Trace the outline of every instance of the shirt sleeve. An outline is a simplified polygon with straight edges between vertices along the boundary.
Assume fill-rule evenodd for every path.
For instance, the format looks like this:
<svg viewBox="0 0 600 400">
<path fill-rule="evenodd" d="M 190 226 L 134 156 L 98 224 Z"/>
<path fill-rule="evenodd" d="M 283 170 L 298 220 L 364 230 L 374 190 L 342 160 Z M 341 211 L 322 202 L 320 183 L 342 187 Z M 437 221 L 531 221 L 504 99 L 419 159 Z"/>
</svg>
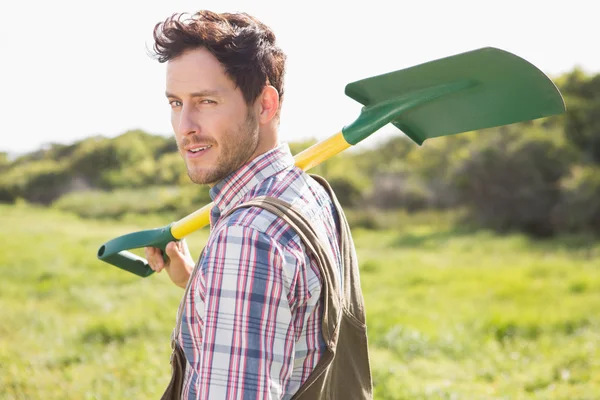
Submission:
<svg viewBox="0 0 600 400">
<path fill-rule="evenodd" d="M 282 397 L 293 368 L 295 336 L 288 296 L 289 290 L 283 270 L 284 257 L 280 246 L 265 234 L 255 229 L 241 226 L 227 226 L 222 229 L 207 248 L 204 266 L 205 302 L 203 335 L 197 386 L 199 399 L 278 399 Z"/>
</svg>

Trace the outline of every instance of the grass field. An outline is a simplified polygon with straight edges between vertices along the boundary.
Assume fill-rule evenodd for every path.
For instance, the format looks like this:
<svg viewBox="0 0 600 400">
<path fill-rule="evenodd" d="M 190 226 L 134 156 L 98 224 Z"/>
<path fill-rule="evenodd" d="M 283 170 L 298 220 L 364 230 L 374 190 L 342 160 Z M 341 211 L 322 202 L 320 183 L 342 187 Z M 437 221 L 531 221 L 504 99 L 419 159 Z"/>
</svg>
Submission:
<svg viewBox="0 0 600 400">
<path fill-rule="evenodd" d="M 377 231 L 353 229 L 361 266 L 362 282 L 367 308 L 376 399 L 600 399 L 600 242 L 584 237 L 564 237 L 538 242 L 519 235 L 498 236 L 484 231 L 471 231 L 455 228 L 447 215 L 396 216 L 395 228 Z M 182 290 L 169 283 L 166 273 L 142 279 L 95 260 L 98 245 L 115 236 L 136 230 L 163 225 L 168 219 L 132 217 L 121 222 L 82 220 L 72 215 L 24 206 L 0 206 L 0 399 L 158 399 L 169 380 L 169 339 Z M 191 250 L 198 255 L 207 231 L 194 234 L 190 239 Z"/>
</svg>

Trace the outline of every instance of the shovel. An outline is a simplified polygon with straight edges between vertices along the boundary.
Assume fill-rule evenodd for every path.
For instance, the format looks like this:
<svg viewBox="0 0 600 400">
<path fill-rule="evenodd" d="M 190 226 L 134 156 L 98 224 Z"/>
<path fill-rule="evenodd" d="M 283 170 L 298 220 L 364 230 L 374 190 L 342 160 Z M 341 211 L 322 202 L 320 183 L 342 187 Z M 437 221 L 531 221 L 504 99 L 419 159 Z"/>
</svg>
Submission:
<svg viewBox="0 0 600 400">
<path fill-rule="evenodd" d="M 566 110 L 563 98 L 555 85 L 544 73 L 528 62 L 517 56 L 499 49 L 487 47 L 350 83 L 345 88 L 346 95 L 364 105 L 358 118 L 338 133 L 308 148 L 295 156 L 296 166 L 306 171 L 348 148 L 360 142 L 390 122 L 420 146 L 427 139 L 536 119 L 562 113 Z M 111 240 L 100 247 L 97 253 L 99 259 L 142 277 L 147 277 L 153 273 L 146 260 L 128 251 L 146 246 L 160 248 L 165 255 L 165 247 L 169 242 L 180 240 L 191 233 L 209 224 L 209 213 L 214 204 L 210 203 L 185 217 L 164 227 L 127 234 Z"/>
</svg>

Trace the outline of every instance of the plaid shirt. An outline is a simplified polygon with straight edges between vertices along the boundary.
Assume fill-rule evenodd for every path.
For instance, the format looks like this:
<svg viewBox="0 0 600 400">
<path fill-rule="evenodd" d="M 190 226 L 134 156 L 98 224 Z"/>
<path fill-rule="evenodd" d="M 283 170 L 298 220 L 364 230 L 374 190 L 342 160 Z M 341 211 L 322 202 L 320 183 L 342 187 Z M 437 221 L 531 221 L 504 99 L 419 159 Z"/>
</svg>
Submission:
<svg viewBox="0 0 600 400">
<path fill-rule="evenodd" d="M 187 363 L 182 399 L 290 399 L 305 381 L 318 362 L 326 347 L 321 334 L 322 309 L 320 272 L 312 256 L 308 255 L 298 235 L 283 220 L 260 208 L 246 208 L 236 211 L 227 218 L 219 218 L 233 207 L 260 195 L 276 197 L 298 206 L 323 238 L 328 241 L 334 259 L 341 268 L 337 216 L 330 198 L 322 187 L 294 164 L 288 145 L 282 145 L 256 158 L 211 188 L 210 193 L 215 205 L 211 213 L 211 232 L 195 277 L 183 302 L 181 331 L 178 340 L 185 352 Z"/>
</svg>

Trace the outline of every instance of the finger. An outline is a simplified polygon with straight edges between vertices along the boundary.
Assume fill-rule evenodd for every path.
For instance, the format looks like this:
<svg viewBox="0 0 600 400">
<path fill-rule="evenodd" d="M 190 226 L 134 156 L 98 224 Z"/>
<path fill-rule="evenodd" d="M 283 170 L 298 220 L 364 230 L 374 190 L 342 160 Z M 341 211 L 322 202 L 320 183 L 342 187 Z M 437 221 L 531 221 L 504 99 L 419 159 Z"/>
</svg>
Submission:
<svg viewBox="0 0 600 400">
<path fill-rule="evenodd" d="M 181 251 L 183 255 L 190 255 L 190 253 L 188 245 L 185 239 L 182 239 L 179 243 Z"/>
<path fill-rule="evenodd" d="M 146 256 L 149 266 L 156 272 L 160 272 L 160 271 L 164 266 L 160 249 L 152 247 L 149 247 L 148 249 L 147 258 Z"/>
<path fill-rule="evenodd" d="M 163 255 L 162 251 L 160 249 L 156 249 L 155 254 L 153 258 L 153 262 L 155 263 L 156 268 L 156 272 L 160 272 L 165 266 Z"/>
<path fill-rule="evenodd" d="M 173 245 L 169 242 L 165 247 L 164 253 L 161 253 L 161 264 L 162 262 L 164 268 L 168 268 L 171 264 L 171 260 L 174 258 L 177 259 L 181 257 L 178 254 L 177 250 L 174 250 L 171 246 Z"/>
<path fill-rule="evenodd" d="M 154 270 L 154 267 L 152 263 L 153 248 L 149 247 L 144 247 L 144 254 L 149 267 Z"/>
<path fill-rule="evenodd" d="M 156 269 L 157 259 L 157 251 L 159 250 L 153 247 L 147 247 L 146 250 L 146 259 L 151 267 L 151 268 Z"/>
<path fill-rule="evenodd" d="M 167 244 L 166 249 L 166 253 L 169 258 L 174 258 L 181 259 L 182 257 L 183 256 L 178 242 L 172 241 Z"/>
</svg>

